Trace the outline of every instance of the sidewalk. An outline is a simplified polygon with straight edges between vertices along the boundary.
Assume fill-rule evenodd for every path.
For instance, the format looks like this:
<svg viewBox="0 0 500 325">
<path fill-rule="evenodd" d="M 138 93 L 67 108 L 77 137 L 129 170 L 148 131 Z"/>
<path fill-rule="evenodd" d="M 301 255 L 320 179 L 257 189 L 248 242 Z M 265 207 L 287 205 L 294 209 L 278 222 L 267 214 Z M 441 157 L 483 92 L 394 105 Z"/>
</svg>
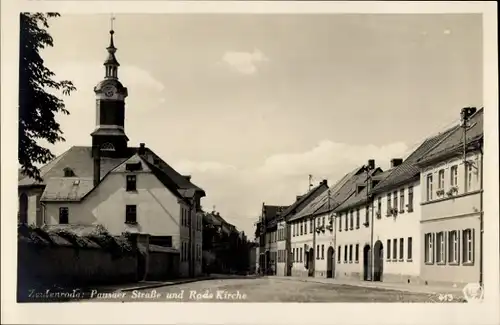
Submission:
<svg viewBox="0 0 500 325">
<path fill-rule="evenodd" d="M 301 277 L 269 276 L 271 278 L 291 280 L 297 281 L 319 283 L 339 285 L 353 286 L 369 288 L 392 290 L 415 293 L 434 294 L 453 294 L 461 297 L 463 296 L 462 287 L 441 286 L 429 285 L 421 285 L 390 282 L 373 282 L 356 280 L 338 279 L 325 278 Z"/>
</svg>

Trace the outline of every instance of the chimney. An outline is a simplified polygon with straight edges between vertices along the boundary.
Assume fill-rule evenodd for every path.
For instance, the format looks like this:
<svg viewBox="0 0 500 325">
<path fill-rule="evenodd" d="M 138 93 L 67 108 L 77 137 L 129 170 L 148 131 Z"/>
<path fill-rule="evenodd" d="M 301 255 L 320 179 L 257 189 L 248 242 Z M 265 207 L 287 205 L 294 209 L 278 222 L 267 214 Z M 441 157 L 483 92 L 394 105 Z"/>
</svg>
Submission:
<svg viewBox="0 0 500 325">
<path fill-rule="evenodd" d="M 301 195 L 297 195 L 296 197 L 296 201 L 300 200 L 302 196 Z"/>
<path fill-rule="evenodd" d="M 184 175 L 184 178 L 188 181 L 192 180 L 191 179 L 191 175 Z"/>
<path fill-rule="evenodd" d="M 145 143 L 140 143 L 140 146 L 138 152 L 139 155 L 144 155 L 145 153 Z"/>
<path fill-rule="evenodd" d="M 403 160 L 404 159 L 398 158 L 394 158 L 392 159 L 391 160 L 391 168 L 397 167 L 398 166 L 402 164 Z"/>
<path fill-rule="evenodd" d="M 100 149 L 98 145 L 94 145 L 92 149 L 93 153 L 93 186 L 95 187 L 99 184 L 100 180 Z"/>
<path fill-rule="evenodd" d="M 368 166 L 370 170 L 374 170 L 375 168 L 375 160 L 373 159 L 369 159 L 368 162 Z"/>
<path fill-rule="evenodd" d="M 322 185 L 328 185 L 327 179 L 325 179 L 319 184 Z"/>
</svg>

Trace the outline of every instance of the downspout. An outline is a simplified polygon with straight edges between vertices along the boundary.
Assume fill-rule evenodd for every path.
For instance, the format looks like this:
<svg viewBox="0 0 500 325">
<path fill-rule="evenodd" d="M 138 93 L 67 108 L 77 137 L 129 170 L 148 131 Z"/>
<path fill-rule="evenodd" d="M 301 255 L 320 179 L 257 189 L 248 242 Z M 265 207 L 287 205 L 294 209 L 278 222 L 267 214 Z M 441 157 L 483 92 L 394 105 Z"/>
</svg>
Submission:
<svg viewBox="0 0 500 325">
<path fill-rule="evenodd" d="M 372 283 L 374 280 L 374 267 L 375 251 L 373 246 L 374 238 L 374 214 L 372 210 L 371 220 L 370 231 L 370 248 L 371 252 L 370 257 L 371 263 L 370 267 L 371 279 Z M 369 208 L 370 204 L 369 199 L 369 193 L 371 186 L 371 178 L 369 174 L 369 171 L 367 169 L 367 191 L 366 200 L 367 200 L 365 208 L 368 209 L 367 213 L 370 213 Z"/>
</svg>

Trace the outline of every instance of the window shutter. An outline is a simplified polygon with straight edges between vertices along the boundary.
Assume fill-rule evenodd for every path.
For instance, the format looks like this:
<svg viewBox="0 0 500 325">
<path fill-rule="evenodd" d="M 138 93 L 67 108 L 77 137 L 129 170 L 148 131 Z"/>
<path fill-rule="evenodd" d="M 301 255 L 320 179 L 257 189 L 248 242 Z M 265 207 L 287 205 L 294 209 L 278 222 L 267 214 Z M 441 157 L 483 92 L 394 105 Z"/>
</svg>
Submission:
<svg viewBox="0 0 500 325">
<path fill-rule="evenodd" d="M 431 263 L 433 264 L 435 260 L 436 248 L 435 233 L 432 233 L 431 241 L 432 243 L 432 252 L 430 252 L 431 256 Z"/>
<path fill-rule="evenodd" d="M 472 263 L 475 263 L 475 251 L 476 247 L 475 236 L 475 229 L 473 228 L 471 229 L 472 251 Z"/>
</svg>

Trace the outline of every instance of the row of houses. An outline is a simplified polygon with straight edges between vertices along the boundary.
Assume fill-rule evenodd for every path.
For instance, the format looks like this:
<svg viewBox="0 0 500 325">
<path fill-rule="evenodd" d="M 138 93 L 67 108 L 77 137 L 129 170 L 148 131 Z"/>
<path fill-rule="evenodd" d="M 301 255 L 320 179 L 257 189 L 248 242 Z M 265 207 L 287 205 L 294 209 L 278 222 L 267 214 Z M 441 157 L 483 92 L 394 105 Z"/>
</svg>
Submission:
<svg viewBox="0 0 500 325">
<path fill-rule="evenodd" d="M 483 109 L 463 108 L 462 113 L 462 123 L 428 138 L 405 159 L 393 158 L 389 170 L 382 170 L 372 159 L 365 165 L 357 167 L 330 187 L 325 180 L 294 201 L 290 206 L 274 206 L 263 204 L 256 231 L 259 242 L 258 268 L 264 273 L 285 276 L 302 276 L 346 278 L 374 281 L 390 281 L 427 284 L 431 283 L 452 284 L 482 282 L 482 231 L 483 209 L 482 195 L 483 137 Z"/>
</svg>

